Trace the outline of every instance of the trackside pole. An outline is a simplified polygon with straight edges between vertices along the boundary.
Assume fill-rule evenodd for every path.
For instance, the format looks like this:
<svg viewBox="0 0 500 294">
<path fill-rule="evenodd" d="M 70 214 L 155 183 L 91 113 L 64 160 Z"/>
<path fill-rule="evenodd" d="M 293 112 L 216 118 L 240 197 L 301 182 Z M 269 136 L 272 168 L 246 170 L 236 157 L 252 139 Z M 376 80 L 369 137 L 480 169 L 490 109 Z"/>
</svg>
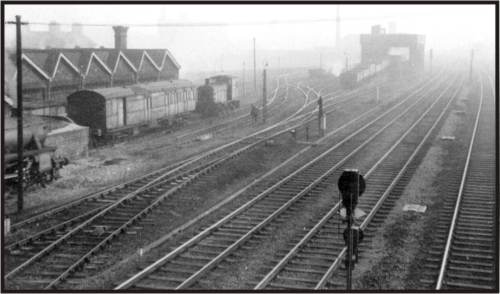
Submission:
<svg viewBox="0 0 500 294">
<path fill-rule="evenodd" d="M 376 89 L 376 102 L 378 105 L 380 101 L 379 92 L 379 86 L 377 86 Z"/>
<path fill-rule="evenodd" d="M 22 45 L 21 26 L 28 23 L 21 23 L 21 16 L 16 14 L 16 21 L 14 22 L 11 21 L 6 23 L 16 25 L 16 56 L 17 78 L 17 153 L 18 159 L 17 163 L 18 167 L 17 200 L 17 210 L 22 212 L 24 203 L 23 194 L 23 177 L 24 179 L 23 170 L 23 124 L 23 109 L 22 86 Z"/>
<path fill-rule="evenodd" d="M 323 108 L 323 100 L 321 96 L 318 99 L 318 128 L 320 136 L 321 138 L 322 136 L 323 138 L 326 127 L 326 119 L 324 115 Z"/>
<path fill-rule="evenodd" d="M 263 71 L 263 101 L 262 112 L 263 122 L 266 123 L 267 113 L 267 72 L 267 63 Z"/>
</svg>

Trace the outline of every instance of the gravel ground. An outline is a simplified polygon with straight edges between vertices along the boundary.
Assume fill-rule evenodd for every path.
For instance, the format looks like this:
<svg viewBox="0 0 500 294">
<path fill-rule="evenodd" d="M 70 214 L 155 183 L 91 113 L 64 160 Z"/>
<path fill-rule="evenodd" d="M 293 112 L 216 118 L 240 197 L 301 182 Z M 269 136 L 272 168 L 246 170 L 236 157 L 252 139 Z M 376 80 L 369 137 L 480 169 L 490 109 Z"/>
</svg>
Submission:
<svg viewBox="0 0 500 294">
<path fill-rule="evenodd" d="M 377 231 L 376 236 L 369 245 L 370 249 L 362 255 L 370 258 L 361 258 L 353 273 L 353 289 L 369 289 L 380 290 L 387 289 L 396 290 L 421 289 L 419 282 L 419 275 L 424 257 L 424 252 L 432 240 L 429 240 L 428 235 L 437 219 L 439 208 L 442 203 L 440 178 L 446 177 L 449 170 L 460 163 L 453 159 L 458 152 L 464 152 L 465 139 L 453 141 L 445 141 L 440 138 L 444 136 L 456 136 L 456 138 L 465 138 L 465 128 L 470 125 L 470 117 L 465 117 L 459 112 L 465 108 L 463 99 L 468 90 L 463 89 L 460 100 L 452 107 L 452 111 L 445 121 L 441 129 L 399 200 L 395 204 L 389 215 Z M 412 204 L 427 205 L 426 213 L 419 213 L 411 211 L 403 211 L 404 204 Z"/>
<path fill-rule="evenodd" d="M 158 208 L 156 212 L 148 216 L 148 219 L 154 219 L 156 223 L 155 227 L 148 226 L 134 235 L 123 234 L 105 252 L 114 252 L 112 258 L 106 253 L 96 256 L 94 260 L 107 261 L 101 265 L 101 269 L 112 268 L 103 273 L 99 272 L 81 284 L 82 288 L 91 289 L 108 288 L 113 287 L 110 281 L 116 281 L 115 276 L 120 265 L 118 261 L 137 252 L 138 248 L 142 248 L 186 222 L 197 216 L 251 182 L 254 179 L 286 159 L 303 146 L 295 143 L 286 135 L 284 139 L 278 140 L 272 145 L 264 145 L 232 161 L 223 168 L 213 172 L 209 182 L 199 183 L 189 187 L 182 194 L 184 198 L 180 199 L 175 196 L 169 200 L 167 206 Z"/>
</svg>

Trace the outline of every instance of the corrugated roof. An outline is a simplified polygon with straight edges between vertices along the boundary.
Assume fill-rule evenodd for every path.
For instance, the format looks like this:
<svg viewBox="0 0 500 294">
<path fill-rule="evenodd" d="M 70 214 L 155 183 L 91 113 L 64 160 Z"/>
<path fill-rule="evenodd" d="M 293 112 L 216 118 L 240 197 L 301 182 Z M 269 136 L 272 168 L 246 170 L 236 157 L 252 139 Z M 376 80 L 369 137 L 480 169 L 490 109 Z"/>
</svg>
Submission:
<svg viewBox="0 0 500 294">
<path fill-rule="evenodd" d="M 164 55 L 165 55 L 165 51 L 160 49 L 150 49 L 146 50 L 148 54 L 156 64 L 159 67 L 161 67 Z"/>
<path fill-rule="evenodd" d="M 155 66 L 156 70 L 162 70 L 163 62 L 164 58 L 170 60 L 177 68 L 181 68 L 167 49 L 152 49 L 148 50 L 140 49 L 125 49 L 121 51 L 107 48 L 83 48 L 67 49 L 69 48 L 57 49 L 54 48 L 50 49 L 24 49 L 23 53 L 29 63 L 36 67 L 38 71 L 48 79 L 52 79 L 59 57 L 69 60 L 69 65 L 81 73 L 85 73 L 88 67 L 93 53 L 107 66 L 110 71 L 114 70 L 117 64 L 120 51 L 136 70 L 139 68 L 142 59 L 146 52 L 153 62 Z M 8 58 L 15 61 L 15 53 Z M 146 56 L 144 59 L 148 59 Z"/>
<path fill-rule="evenodd" d="M 144 55 L 144 50 L 130 49 L 128 49 L 123 51 L 124 54 L 130 61 L 134 66 L 136 69 L 139 68 L 140 63 L 143 53 Z"/>
</svg>

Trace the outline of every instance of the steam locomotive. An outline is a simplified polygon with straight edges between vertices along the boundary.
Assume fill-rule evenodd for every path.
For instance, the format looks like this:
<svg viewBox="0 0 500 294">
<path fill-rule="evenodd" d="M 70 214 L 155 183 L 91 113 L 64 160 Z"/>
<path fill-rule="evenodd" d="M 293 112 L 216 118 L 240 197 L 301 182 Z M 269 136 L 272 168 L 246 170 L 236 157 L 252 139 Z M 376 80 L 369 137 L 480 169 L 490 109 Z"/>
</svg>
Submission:
<svg viewBox="0 0 500 294">
<path fill-rule="evenodd" d="M 41 117 L 33 116 L 23 116 L 23 176 L 22 183 L 25 188 L 32 185 L 38 184 L 44 187 L 46 183 L 50 182 L 59 177 L 58 170 L 68 163 L 68 159 L 55 155 L 57 147 L 45 146 L 44 142 L 49 131 L 48 125 L 43 121 Z M 7 189 L 13 189 L 18 183 L 18 177 L 17 173 L 18 167 L 18 161 L 17 148 L 18 144 L 17 131 L 17 118 L 9 116 L 5 117 L 4 158 L 4 179 Z"/>
<path fill-rule="evenodd" d="M 217 114 L 221 107 L 224 108 L 234 109 L 239 107 L 239 100 L 238 84 L 238 80 L 235 76 L 225 75 L 218 75 L 205 79 L 205 84 L 197 88 L 197 101 L 195 111 L 196 111 L 207 117 L 217 115 Z"/>
</svg>

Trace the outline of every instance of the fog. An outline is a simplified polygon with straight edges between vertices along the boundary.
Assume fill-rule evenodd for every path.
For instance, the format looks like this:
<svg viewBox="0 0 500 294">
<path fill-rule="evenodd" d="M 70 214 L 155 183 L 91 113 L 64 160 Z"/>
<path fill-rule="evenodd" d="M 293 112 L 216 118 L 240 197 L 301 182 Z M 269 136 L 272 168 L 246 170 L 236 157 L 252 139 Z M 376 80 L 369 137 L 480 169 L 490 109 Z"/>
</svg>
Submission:
<svg viewBox="0 0 500 294">
<path fill-rule="evenodd" d="M 321 65 L 328 69 L 335 69 L 347 54 L 354 60 L 356 56 L 356 35 L 369 32 L 372 25 L 379 24 L 387 29 L 391 23 L 398 33 L 413 33 L 426 35 L 426 50 L 433 48 L 435 56 L 449 52 L 460 54 L 476 47 L 493 52 L 494 48 L 495 18 L 494 5 L 340 5 L 340 33 L 343 45 L 332 54 L 336 41 L 336 19 L 337 5 L 126 5 L 5 5 L 5 21 L 13 20 L 16 15 L 21 15 L 23 21 L 42 24 L 29 26 L 32 31 L 47 31 L 47 23 L 54 21 L 63 24 L 61 30 L 70 30 L 70 24 L 75 22 L 84 24 L 83 33 L 94 41 L 97 47 L 114 47 L 113 31 L 110 26 L 86 26 L 94 24 L 130 25 L 128 33 L 128 48 L 168 48 L 183 67 L 180 72 L 241 70 L 244 62 L 248 70 L 253 63 L 252 56 L 253 44 L 252 39 L 256 37 L 257 66 L 261 67 L 267 62 L 270 67 L 316 67 L 320 65 L 320 53 L 324 54 Z M 14 28 L 9 24 L 6 28 L 6 44 L 11 47 L 14 43 Z M 159 23 L 183 25 L 179 26 L 135 26 L 141 24 L 155 25 Z"/>
</svg>

